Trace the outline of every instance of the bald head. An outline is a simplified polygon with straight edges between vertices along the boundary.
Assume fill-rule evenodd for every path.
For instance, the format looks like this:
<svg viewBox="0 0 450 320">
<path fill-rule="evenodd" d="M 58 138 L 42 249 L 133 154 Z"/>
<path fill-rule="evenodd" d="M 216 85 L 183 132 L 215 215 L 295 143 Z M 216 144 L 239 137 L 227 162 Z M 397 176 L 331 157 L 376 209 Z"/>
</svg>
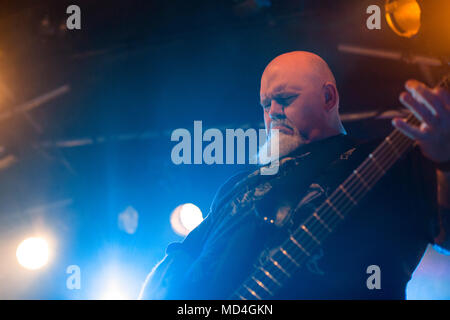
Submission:
<svg viewBox="0 0 450 320">
<path fill-rule="evenodd" d="M 307 77 L 312 81 L 317 82 L 318 86 L 321 83 L 329 82 L 336 84 L 335 79 L 327 63 L 318 55 L 304 51 L 296 51 L 290 52 L 278 56 L 269 63 L 263 73 L 262 81 L 267 81 L 273 77 L 280 76 L 288 78 L 292 78 L 292 82 L 302 77 Z"/>
<path fill-rule="evenodd" d="M 267 131 L 272 128 L 277 129 L 286 134 L 296 134 L 300 135 L 302 142 L 307 143 L 318 140 L 345 132 L 339 117 L 339 97 L 334 76 L 325 61 L 317 55 L 309 52 L 296 51 L 283 54 L 272 60 L 264 70 L 261 80 L 260 100 L 264 110 L 264 117 Z"/>
</svg>

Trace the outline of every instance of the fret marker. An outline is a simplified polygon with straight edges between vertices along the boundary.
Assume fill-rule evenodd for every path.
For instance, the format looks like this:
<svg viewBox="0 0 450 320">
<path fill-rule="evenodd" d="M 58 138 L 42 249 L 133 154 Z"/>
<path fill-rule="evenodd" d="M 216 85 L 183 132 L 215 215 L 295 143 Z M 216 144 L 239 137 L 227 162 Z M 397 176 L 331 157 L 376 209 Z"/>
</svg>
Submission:
<svg viewBox="0 0 450 320">
<path fill-rule="evenodd" d="M 281 283 L 276 280 L 268 271 L 261 267 L 258 268 L 269 278 L 275 283 L 279 286 L 281 287 Z"/>
<path fill-rule="evenodd" d="M 298 267 L 300 266 L 298 262 L 297 264 L 297 261 L 290 256 L 292 255 L 289 255 L 287 251 L 281 247 L 280 246 L 280 251 L 291 261 Z"/>
<path fill-rule="evenodd" d="M 344 217 L 341 212 L 337 209 L 329 199 L 327 199 L 326 202 L 329 206 L 331 208 L 332 208 L 335 213 L 336 213 L 343 221 Z"/>
<path fill-rule="evenodd" d="M 339 187 L 344 193 L 347 197 L 349 199 L 356 205 L 357 203 L 356 201 L 345 188 L 342 184 Z"/>
<path fill-rule="evenodd" d="M 291 234 L 290 239 L 299 249 L 300 249 L 308 256 L 310 256 L 310 253 L 302 246 L 298 242 Z"/>
<path fill-rule="evenodd" d="M 332 230 L 319 216 L 315 211 L 313 215 L 313 216 L 331 233 L 332 231 Z"/>
<path fill-rule="evenodd" d="M 392 141 L 389 136 L 385 138 L 386 142 L 391 146 L 391 148 L 397 156 L 398 157 L 400 157 L 401 156 L 398 151 L 396 147 L 393 145 Z"/>
<path fill-rule="evenodd" d="M 269 293 L 269 295 L 273 296 L 273 293 L 259 280 L 253 276 L 251 278 L 262 288 L 267 292 Z"/>
<path fill-rule="evenodd" d="M 291 276 L 278 262 L 271 257 L 269 258 L 274 265 L 280 270 L 288 277 L 292 277 Z"/>
<path fill-rule="evenodd" d="M 320 241 L 313 235 L 305 225 L 303 225 L 302 224 L 301 229 L 304 231 L 318 244 L 320 245 Z"/>
<path fill-rule="evenodd" d="M 255 297 L 259 300 L 262 300 L 260 296 L 259 298 L 259 295 L 255 294 L 257 293 L 248 287 L 249 286 L 244 285 L 245 288 Z"/>
<path fill-rule="evenodd" d="M 380 165 L 376 159 L 372 154 L 373 153 L 369 154 L 369 157 L 379 170 L 384 174 L 387 172 L 380 166 Z"/>
<path fill-rule="evenodd" d="M 353 172 L 362 183 L 363 183 L 366 188 L 366 189 L 370 190 L 371 188 L 362 176 L 357 169 L 353 171 Z"/>
</svg>

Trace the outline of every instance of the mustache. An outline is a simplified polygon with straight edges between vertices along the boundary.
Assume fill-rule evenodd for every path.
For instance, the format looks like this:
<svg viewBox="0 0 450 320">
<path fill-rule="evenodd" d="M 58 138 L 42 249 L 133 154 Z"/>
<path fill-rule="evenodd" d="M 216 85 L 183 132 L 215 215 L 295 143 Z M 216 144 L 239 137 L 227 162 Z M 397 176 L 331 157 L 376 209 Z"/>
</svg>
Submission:
<svg viewBox="0 0 450 320">
<path fill-rule="evenodd" d="M 270 123 L 270 129 L 272 129 L 274 127 L 279 126 L 283 126 L 288 128 L 292 130 L 294 130 L 293 126 L 289 125 L 287 121 L 285 120 L 275 120 Z"/>
</svg>

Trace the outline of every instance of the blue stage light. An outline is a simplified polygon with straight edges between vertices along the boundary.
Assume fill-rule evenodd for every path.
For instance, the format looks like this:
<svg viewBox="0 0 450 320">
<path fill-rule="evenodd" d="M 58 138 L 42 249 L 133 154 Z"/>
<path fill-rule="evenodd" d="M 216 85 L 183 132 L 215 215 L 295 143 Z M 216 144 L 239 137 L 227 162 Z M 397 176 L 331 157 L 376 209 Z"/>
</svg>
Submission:
<svg viewBox="0 0 450 320">
<path fill-rule="evenodd" d="M 202 212 L 198 207 L 191 203 L 187 203 L 177 207 L 172 213 L 170 219 L 173 230 L 178 234 L 184 236 L 197 227 L 203 220 Z"/>
</svg>

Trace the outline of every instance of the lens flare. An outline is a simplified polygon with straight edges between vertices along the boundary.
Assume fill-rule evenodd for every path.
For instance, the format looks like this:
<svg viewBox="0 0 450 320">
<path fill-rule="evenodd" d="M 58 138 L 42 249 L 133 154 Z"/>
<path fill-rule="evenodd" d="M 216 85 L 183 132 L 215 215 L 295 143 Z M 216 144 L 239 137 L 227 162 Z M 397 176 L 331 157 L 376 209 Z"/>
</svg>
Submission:
<svg viewBox="0 0 450 320">
<path fill-rule="evenodd" d="M 191 203 L 187 203 L 177 207 L 172 213 L 170 220 L 173 230 L 178 234 L 184 236 L 197 227 L 203 220 L 202 212 L 198 207 Z"/>
<path fill-rule="evenodd" d="M 16 251 L 16 256 L 18 261 L 20 265 L 27 269 L 32 270 L 36 270 L 46 265 L 48 261 L 49 255 L 49 249 L 47 241 L 45 239 L 36 237 L 32 237 L 26 239 L 20 243 Z"/>
<path fill-rule="evenodd" d="M 386 17 L 387 22 L 391 29 L 397 34 L 404 37 L 410 38 L 418 33 L 421 25 L 421 9 L 419 5 L 416 0 L 387 0 L 385 5 Z"/>
</svg>

